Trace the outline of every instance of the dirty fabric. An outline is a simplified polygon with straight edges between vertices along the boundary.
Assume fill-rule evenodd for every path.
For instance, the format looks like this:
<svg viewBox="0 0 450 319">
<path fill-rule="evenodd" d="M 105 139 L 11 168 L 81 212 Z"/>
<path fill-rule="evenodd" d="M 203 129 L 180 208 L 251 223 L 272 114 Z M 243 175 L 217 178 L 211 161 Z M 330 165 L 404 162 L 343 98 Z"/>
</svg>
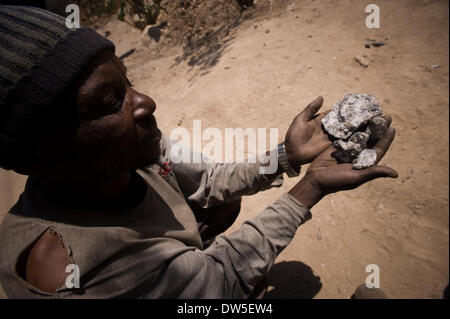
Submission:
<svg viewBox="0 0 450 319">
<path fill-rule="evenodd" d="M 230 234 L 218 236 L 208 248 L 204 249 L 193 213 L 188 202 L 208 208 L 238 200 L 244 195 L 250 195 L 269 188 L 282 186 L 282 176 L 260 175 L 258 163 L 199 164 L 171 163 L 168 156 L 173 143 L 165 138 L 161 142 L 162 153 L 160 162 L 138 171 L 147 186 L 146 195 L 140 204 L 132 210 L 116 212 L 83 211 L 59 206 L 46 200 L 39 192 L 33 177 L 29 177 L 24 192 L 5 218 L 0 228 L 0 281 L 9 298 L 244 298 L 248 297 L 259 280 L 268 272 L 276 257 L 295 235 L 297 228 L 311 216 L 307 208 L 288 194 L 284 195 L 254 218 L 246 222 L 237 230 Z M 59 234 L 67 248 L 70 259 L 80 268 L 80 289 L 70 289 L 63 285 L 53 294 L 46 293 L 32 286 L 19 276 L 16 268 L 20 256 L 49 227 Z M 160 173 L 162 167 L 170 167 L 162 177 Z"/>
</svg>

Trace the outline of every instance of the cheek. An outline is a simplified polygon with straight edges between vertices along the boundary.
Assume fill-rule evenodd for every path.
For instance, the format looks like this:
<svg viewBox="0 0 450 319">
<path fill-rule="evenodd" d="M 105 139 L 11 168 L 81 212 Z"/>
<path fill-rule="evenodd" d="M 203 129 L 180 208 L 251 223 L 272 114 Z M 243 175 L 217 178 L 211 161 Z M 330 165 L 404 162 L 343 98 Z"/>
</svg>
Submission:
<svg viewBox="0 0 450 319">
<path fill-rule="evenodd" d="M 132 118 L 123 114 L 119 113 L 117 114 L 109 115 L 97 120 L 82 124 L 79 129 L 75 141 L 75 145 L 76 153 L 91 157 L 91 161 L 97 159 L 117 160 L 126 156 L 133 154 L 136 140 L 134 125 Z"/>
</svg>

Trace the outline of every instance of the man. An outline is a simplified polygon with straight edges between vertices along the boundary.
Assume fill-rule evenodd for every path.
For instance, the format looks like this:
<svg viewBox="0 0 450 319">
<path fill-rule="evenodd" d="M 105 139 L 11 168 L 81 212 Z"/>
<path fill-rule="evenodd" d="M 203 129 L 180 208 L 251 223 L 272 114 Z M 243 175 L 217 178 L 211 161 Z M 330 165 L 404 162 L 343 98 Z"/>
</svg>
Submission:
<svg viewBox="0 0 450 319">
<path fill-rule="evenodd" d="M 152 99 L 134 90 L 126 75 L 125 67 L 115 55 L 113 43 L 87 28 L 68 30 L 62 17 L 37 8 L 0 6 L 0 71 L 1 91 L 0 114 L 0 166 L 29 176 L 24 192 L 5 218 L 0 229 L 0 280 L 8 296 L 14 298 L 242 298 L 253 297 L 264 291 L 263 280 L 280 252 L 291 240 L 299 226 L 311 217 L 310 210 L 323 196 L 336 191 L 354 188 L 377 177 L 397 177 L 397 173 L 389 167 L 375 166 L 362 170 L 353 170 L 351 164 L 338 164 L 331 155 L 334 149 L 321 127 L 322 114 L 316 115 L 323 102 L 319 97 L 294 119 L 279 150 L 280 164 L 275 174 L 259 174 L 260 163 L 231 164 L 191 163 L 172 163 L 169 156 L 173 143 L 160 133 L 153 115 L 156 105 Z M 291 190 L 235 232 L 214 237 L 229 227 L 239 212 L 240 198 L 281 184 L 283 171 L 292 176 L 298 175 L 300 165 L 311 163 L 304 178 Z M 383 157 L 395 135 L 394 129 L 390 128 L 375 146 L 378 161 Z M 69 281 L 67 269 L 75 272 Z"/>
</svg>

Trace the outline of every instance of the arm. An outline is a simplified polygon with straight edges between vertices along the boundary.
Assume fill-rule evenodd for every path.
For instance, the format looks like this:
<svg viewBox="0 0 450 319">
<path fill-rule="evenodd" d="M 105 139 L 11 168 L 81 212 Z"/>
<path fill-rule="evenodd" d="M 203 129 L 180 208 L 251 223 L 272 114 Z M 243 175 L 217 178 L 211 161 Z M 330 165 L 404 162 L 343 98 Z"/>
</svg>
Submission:
<svg viewBox="0 0 450 319">
<path fill-rule="evenodd" d="M 187 298 L 241 298 L 248 297 L 257 283 L 270 269 L 279 253 L 287 246 L 295 234 L 298 227 L 311 217 L 308 207 L 312 207 L 322 198 L 329 193 L 356 188 L 360 185 L 375 178 L 384 177 L 396 178 L 399 174 L 390 167 L 376 165 L 363 170 L 354 170 L 351 164 L 339 164 L 331 155 L 335 148 L 330 147 L 319 155 L 312 163 L 305 176 L 296 186 L 252 220 L 245 222 L 241 228 L 231 234 L 219 236 L 210 247 L 203 251 L 197 249 L 188 251 L 173 259 L 168 266 L 167 271 L 178 275 L 176 284 L 168 272 L 164 277 L 165 285 L 175 284 L 175 291 L 176 297 Z M 377 153 L 377 163 L 381 160 L 395 136 L 395 129 L 388 129 L 385 135 L 374 147 Z"/>
<path fill-rule="evenodd" d="M 205 250 L 195 249 L 184 251 L 175 258 L 168 262 L 163 274 L 159 274 L 159 286 L 155 290 L 161 291 L 162 298 L 247 298 L 252 292 L 257 282 L 267 274 L 279 253 L 287 246 L 294 236 L 298 227 L 310 218 L 310 213 L 308 208 L 304 206 L 289 194 L 285 194 L 278 200 L 264 210 L 255 218 L 244 223 L 241 228 L 231 234 L 219 236 L 210 247 Z"/>
<path fill-rule="evenodd" d="M 283 184 L 282 171 L 279 169 L 275 174 L 260 174 L 260 164 L 257 160 L 253 163 L 213 163 L 201 155 L 203 160 L 199 163 L 176 163 L 170 160 L 170 153 L 175 143 L 164 136 L 162 142 L 161 160 L 169 162 L 178 184 L 185 197 L 188 201 L 194 202 L 204 208 L 207 208 L 236 201 L 245 195 L 251 195 L 263 190 L 275 187 L 279 187 Z M 193 150 L 189 150 L 192 159 Z"/>
<path fill-rule="evenodd" d="M 255 163 L 213 163 L 206 161 L 199 163 L 170 163 L 177 179 L 178 184 L 186 199 L 206 208 L 236 201 L 244 195 L 250 195 L 274 187 L 279 187 L 283 184 L 282 170 L 279 166 L 277 172 L 273 174 L 260 174 L 260 164 L 257 157 Z M 316 115 L 324 100 L 320 97 L 311 103 L 300 113 L 295 118 L 289 128 L 284 141 L 289 162 L 295 171 L 299 171 L 301 165 L 311 162 L 315 157 L 332 144 L 322 129 L 321 120 L 327 113 Z M 170 161 L 169 155 L 173 146 L 174 142 L 164 137 L 162 155 L 163 161 Z M 188 150 L 192 159 L 193 150 Z"/>
</svg>

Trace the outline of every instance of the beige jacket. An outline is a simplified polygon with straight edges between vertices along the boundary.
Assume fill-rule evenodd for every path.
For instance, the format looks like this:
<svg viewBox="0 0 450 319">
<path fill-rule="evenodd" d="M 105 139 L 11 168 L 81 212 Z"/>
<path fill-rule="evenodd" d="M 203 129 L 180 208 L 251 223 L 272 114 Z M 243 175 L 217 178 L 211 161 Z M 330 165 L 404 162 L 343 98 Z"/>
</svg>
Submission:
<svg viewBox="0 0 450 319">
<path fill-rule="evenodd" d="M 24 192 L 5 218 L 0 228 L 0 281 L 9 298 L 241 298 L 248 298 L 256 284 L 270 269 L 278 255 L 294 236 L 299 225 L 310 218 L 310 211 L 290 195 L 285 194 L 253 219 L 246 222 L 232 234 L 218 236 L 208 248 L 203 249 L 194 214 L 186 202 L 195 203 L 205 208 L 234 201 L 245 195 L 249 195 L 282 184 L 282 176 L 259 175 L 259 164 L 205 164 L 169 163 L 172 169 L 165 179 L 158 174 L 161 163 L 168 162 L 172 142 L 164 138 L 161 142 L 162 153 L 160 163 L 138 171 L 148 185 L 144 200 L 132 210 L 110 213 L 91 211 L 82 211 L 56 205 L 42 197 L 36 187 L 33 177 L 29 177 Z M 17 266 L 19 258 L 48 227 L 53 228 L 60 236 L 66 247 L 70 258 L 80 271 L 80 289 L 70 288 L 64 285 L 54 294 L 43 292 L 27 283 L 18 273 Z"/>
</svg>

